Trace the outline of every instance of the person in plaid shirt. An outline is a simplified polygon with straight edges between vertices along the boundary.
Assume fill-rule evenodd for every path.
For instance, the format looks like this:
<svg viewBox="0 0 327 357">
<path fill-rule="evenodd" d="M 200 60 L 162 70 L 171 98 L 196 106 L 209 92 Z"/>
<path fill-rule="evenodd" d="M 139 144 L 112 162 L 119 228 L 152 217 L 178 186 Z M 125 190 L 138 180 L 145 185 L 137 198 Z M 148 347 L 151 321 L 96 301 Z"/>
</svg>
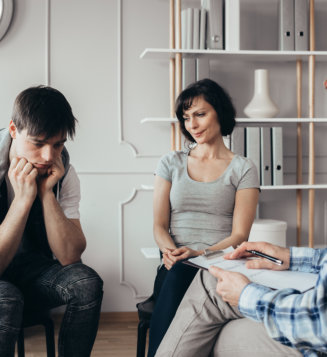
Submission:
<svg viewBox="0 0 327 357">
<path fill-rule="evenodd" d="M 263 242 L 245 242 L 232 252 L 226 255 L 225 259 L 236 259 L 253 255 L 246 250 L 256 250 L 284 261 L 282 265 L 277 265 L 264 258 L 254 259 L 247 262 L 247 268 L 261 269 L 284 270 L 288 269 L 318 274 L 318 279 L 314 288 L 302 293 L 294 289 L 289 289 L 274 290 L 264 286 L 253 283 L 242 274 L 226 271 L 216 267 L 210 267 L 209 272 L 203 271 L 199 272 L 186 294 L 166 335 L 157 352 L 156 356 L 209 356 L 210 352 L 215 356 L 261 356 L 265 355 L 274 356 L 327 356 L 327 249 L 298 248 L 300 247 L 284 248 Z"/>
</svg>

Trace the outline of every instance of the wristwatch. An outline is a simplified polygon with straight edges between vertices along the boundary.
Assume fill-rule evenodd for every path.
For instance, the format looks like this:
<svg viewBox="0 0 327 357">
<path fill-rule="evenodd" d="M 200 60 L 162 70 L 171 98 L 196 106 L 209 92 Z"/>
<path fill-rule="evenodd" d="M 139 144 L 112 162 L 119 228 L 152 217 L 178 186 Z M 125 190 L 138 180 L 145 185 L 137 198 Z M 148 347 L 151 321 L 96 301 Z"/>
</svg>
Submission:
<svg viewBox="0 0 327 357">
<path fill-rule="evenodd" d="M 207 248 L 205 249 L 204 250 L 203 256 L 207 257 L 215 252 Z"/>
<path fill-rule="evenodd" d="M 204 253 L 201 255 L 207 258 L 211 257 L 213 258 L 217 256 L 220 256 L 224 254 L 224 251 L 222 250 L 213 250 L 206 248 L 205 250 L 204 248 Z"/>
</svg>

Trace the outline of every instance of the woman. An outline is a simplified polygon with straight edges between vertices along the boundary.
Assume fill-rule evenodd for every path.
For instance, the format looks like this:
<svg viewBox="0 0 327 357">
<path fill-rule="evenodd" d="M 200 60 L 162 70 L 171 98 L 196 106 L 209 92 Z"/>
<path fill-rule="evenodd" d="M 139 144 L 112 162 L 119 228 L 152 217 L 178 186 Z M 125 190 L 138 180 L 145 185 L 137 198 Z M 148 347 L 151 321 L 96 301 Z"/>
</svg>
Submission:
<svg viewBox="0 0 327 357">
<path fill-rule="evenodd" d="M 235 125 L 235 110 L 229 96 L 218 84 L 211 80 L 205 79 L 188 86 L 179 96 L 176 103 L 176 113 L 183 134 L 190 142 L 188 150 L 171 152 L 160 159 L 157 167 L 154 190 L 154 233 L 155 239 L 163 255 L 163 262 L 167 273 L 155 306 L 151 321 L 148 357 L 153 357 L 174 316 L 179 304 L 198 269 L 181 263 L 183 259 L 204 254 L 209 250 L 220 250 L 231 246 L 236 247 L 248 238 L 255 214 L 259 193 L 259 182 L 256 168 L 252 161 L 233 153 L 224 145 L 223 136 L 230 135 Z"/>
</svg>

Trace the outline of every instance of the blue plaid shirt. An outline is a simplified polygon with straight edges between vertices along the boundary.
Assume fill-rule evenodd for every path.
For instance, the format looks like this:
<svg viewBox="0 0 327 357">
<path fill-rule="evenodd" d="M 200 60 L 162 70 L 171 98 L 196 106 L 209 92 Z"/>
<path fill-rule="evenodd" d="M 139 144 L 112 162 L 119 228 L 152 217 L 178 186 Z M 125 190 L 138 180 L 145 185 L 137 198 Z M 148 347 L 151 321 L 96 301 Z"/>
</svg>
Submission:
<svg viewBox="0 0 327 357">
<path fill-rule="evenodd" d="M 290 251 L 290 270 L 296 270 L 319 274 L 316 286 L 312 289 L 303 293 L 293 289 L 273 290 L 264 286 L 252 283 L 246 286 L 242 292 L 239 301 L 239 309 L 244 316 L 258 321 L 263 322 L 269 335 L 274 339 L 285 345 L 296 348 L 305 356 L 317 356 L 317 351 L 323 352 L 327 353 L 327 249 L 321 250 L 317 249 L 292 247 Z"/>
</svg>

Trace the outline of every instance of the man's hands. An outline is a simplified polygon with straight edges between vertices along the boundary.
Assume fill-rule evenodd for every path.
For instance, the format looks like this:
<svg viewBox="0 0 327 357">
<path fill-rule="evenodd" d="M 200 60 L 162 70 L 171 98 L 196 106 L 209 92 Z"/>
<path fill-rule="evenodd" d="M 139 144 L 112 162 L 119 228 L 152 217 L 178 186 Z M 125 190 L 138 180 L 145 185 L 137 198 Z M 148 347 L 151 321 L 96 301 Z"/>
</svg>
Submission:
<svg viewBox="0 0 327 357">
<path fill-rule="evenodd" d="M 15 194 L 15 198 L 21 202 L 23 202 L 31 206 L 35 199 L 37 192 L 37 185 L 36 180 L 38 173 L 37 169 L 30 163 L 24 158 L 13 158 L 10 164 L 8 175 L 10 181 L 13 188 Z"/>
<path fill-rule="evenodd" d="M 283 265 L 278 265 L 264 258 L 260 258 L 252 259 L 247 261 L 246 267 L 252 269 L 262 269 L 281 270 L 285 270 L 289 268 L 290 260 L 290 253 L 289 249 L 278 246 L 265 242 L 243 242 L 239 247 L 232 252 L 225 255 L 224 258 L 234 260 L 232 259 L 237 259 L 249 257 L 255 257 L 250 253 L 246 250 L 255 250 L 266 254 L 274 257 L 283 261 Z"/>
<path fill-rule="evenodd" d="M 15 194 L 15 198 L 19 199 L 22 202 L 32 205 L 35 199 L 37 192 L 41 200 L 47 192 L 51 192 L 56 183 L 61 179 L 64 174 L 64 168 L 61 157 L 60 155 L 54 163 L 50 166 L 45 175 L 40 176 L 37 169 L 33 165 L 24 158 L 13 158 L 9 166 L 8 176 Z"/>
<path fill-rule="evenodd" d="M 42 199 L 46 193 L 51 192 L 53 188 L 56 184 L 63 176 L 65 171 L 64 166 L 62 162 L 61 156 L 59 156 L 55 161 L 52 166 L 50 166 L 45 175 L 41 176 L 39 176 L 37 180 L 38 184 L 38 193 L 41 200 L 43 200 Z"/>
<path fill-rule="evenodd" d="M 232 252 L 225 255 L 224 259 L 237 259 L 254 256 L 246 250 L 255 250 L 277 258 L 283 261 L 283 265 L 278 265 L 264 258 L 259 258 L 248 260 L 245 267 L 252 269 L 262 269 L 281 270 L 285 270 L 289 268 L 290 260 L 290 249 L 277 246 L 264 242 L 245 242 Z M 211 266 L 208 271 L 218 279 L 216 288 L 216 292 L 221 296 L 223 300 L 234 306 L 237 306 L 242 291 L 246 285 L 250 283 L 250 280 L 242 274 L 234 272 L 225 271 L 215 266 Z"/>
<path fill-rule="evenodd" d="M 184 246 L 179 248 L 174 249 L 166 248 L 162 251 L 163 255 L 163 262 L 167 270 L 170 270 L 175 263 L 181 260 L 187 259 L 191 257 L 200 255 L 200 252 Z"/>
<path fill-rule="evenodd" d="M 213 266 L 209 267 L 209 272 L 218 279 L 216 288 L 216 292 L 221 296 L 223 300 L 227 302 L 233 306 L 237 306 L 242 291 L 246 285 L 250 283 L 250 281 L 247 277 L 240 273 L 226 271 L 220 268 Z"/>
</svg>

